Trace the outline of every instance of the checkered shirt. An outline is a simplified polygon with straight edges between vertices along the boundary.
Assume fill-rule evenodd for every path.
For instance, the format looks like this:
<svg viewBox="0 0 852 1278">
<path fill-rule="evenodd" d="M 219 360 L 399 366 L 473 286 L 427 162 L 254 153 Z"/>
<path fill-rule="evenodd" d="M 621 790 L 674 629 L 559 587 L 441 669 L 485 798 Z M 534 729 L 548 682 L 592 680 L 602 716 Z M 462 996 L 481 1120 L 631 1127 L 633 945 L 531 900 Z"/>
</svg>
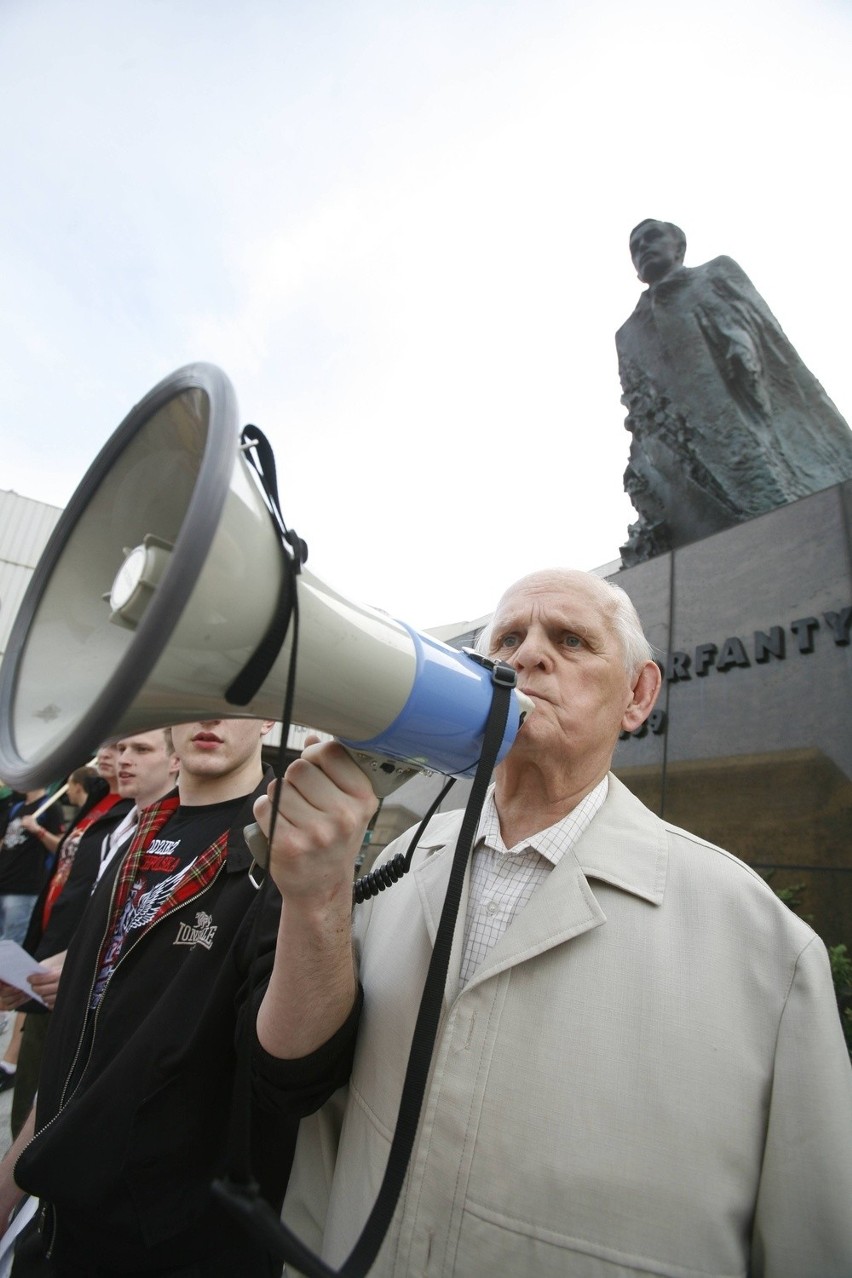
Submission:
<svg viewBox="0 0 852 1278">
<path fill-rule="evenodd" d="M 118 871 L 111 918 L 98 966 L 98 971 L 103 965 L 104 957 L 113 937 L 117 924 L 134 882 L 142 856 L 163 827 L 179 806 L 179 797 L 170 795 L 140 813 L 139 820 L 129 848 Z M 162 903 L 144 930 L 148 930 L 165 914 L 195 895 L 215 877 L 223 863 L 227 849 L 229 830 L 225 832 L 204 851 L 186 871 L 167 898 Z"/>
<path fill-rule="evenodd" d="M 460 988 L 464 988 L 486 956 L 530 899 L 536 888 L 576 843 L 604 802 L 608 791 L 608 781 L 605 777 L 570 813 L 559 821 L 507 850 L 503 841 L 492 788 L 488 793 L 480 820 L 472 860 L 463 954 L 460 977 Z"/>
</svg>

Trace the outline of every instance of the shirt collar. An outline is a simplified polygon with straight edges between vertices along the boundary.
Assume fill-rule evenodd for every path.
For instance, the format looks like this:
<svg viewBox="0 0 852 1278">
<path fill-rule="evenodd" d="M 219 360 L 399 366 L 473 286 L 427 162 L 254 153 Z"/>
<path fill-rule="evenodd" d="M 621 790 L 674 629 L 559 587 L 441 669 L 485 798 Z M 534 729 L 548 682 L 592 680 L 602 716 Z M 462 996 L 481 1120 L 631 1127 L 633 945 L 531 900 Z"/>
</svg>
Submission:
<svg viewBox="0 0 852 1278">
<path fill-rule="evenodd" d="M 608 777 L 604 779 L 568 814 L 552 825 L 532 835 L 510 849 L 505 846 L 500 830 L 499 818 L 494 800 L 494 785 L 489 788 L 478 827 L 477 844 L 484 844 L 500 855 L 518 855 L 533 850 L 543 856 L 554 866 L 558 865 L 566 853 L 574 847 L 605 801 L 608 791 Z"/>
</svg>

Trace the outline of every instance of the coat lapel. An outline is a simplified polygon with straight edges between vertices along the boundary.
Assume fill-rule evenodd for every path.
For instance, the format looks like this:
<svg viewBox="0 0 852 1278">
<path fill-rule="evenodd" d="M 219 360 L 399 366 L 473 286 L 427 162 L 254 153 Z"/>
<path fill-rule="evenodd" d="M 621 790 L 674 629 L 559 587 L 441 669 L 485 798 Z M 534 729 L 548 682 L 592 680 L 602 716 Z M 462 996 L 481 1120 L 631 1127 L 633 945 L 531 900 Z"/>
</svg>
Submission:
<svg viewBox="0 0 852 1278">
<path fill-rule="evenodd" d="M 606 882 L 657 906 L 662 902 L 666 883 L 667 855 L 665 825 L 610 773 L 607 800 L 572 852 L 564 856 L 483 962 L 467 988 L 605 923 L 607 919 L 592 890 L 595 879 Z M 460 823 L 448 814 L 432 823 L 419 849 L 414 878 L 430 940 L 434 943 L 446 891 Z M 458 989 L 469 888 L 468 867 L 455 931 L 446 988 L 446 1001 L 452 1001 Z"/>
<path fill-rule="evenodd" d="M 606 922 L 606 918 L 574 854 L 569 851 L 551 872 L 483 961 L 468 984 L 469 988 L 511 967 L 528 960 L 559 944 L 566 942 Z"/>
</svg>

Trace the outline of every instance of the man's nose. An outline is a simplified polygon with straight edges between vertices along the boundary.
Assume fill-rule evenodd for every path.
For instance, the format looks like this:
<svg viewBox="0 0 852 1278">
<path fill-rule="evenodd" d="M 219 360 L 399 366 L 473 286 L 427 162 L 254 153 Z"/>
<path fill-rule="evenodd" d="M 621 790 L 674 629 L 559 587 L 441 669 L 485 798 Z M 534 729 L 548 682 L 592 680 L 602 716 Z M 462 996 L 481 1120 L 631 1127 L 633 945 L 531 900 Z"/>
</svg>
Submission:
<svg viewBox="0 0 852 1278">
<path fill-rule="evenodd" d="M 517 670 L 529 669 L 535 666 L 545 664 L 546 660 L 546 646 L 542 637 L 533 632 L 528 632 L 522 641 L 510 656 L 510 664 Z"/>
</svg>

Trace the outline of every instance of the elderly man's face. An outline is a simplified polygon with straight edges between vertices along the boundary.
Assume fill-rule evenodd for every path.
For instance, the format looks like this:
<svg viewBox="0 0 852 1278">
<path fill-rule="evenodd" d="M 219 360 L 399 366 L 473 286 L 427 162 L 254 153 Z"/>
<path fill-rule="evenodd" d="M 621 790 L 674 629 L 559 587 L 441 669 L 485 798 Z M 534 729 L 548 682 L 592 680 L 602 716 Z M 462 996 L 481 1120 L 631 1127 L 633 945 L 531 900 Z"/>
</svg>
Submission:
<svg viewBox="0 0 852 1278">
<path fill-rule="evenodd" d="M 627 670 L 621 644 L 613 626 L 611 604 L 579 573 L 543 572 L 521 580 L 502 597 L 492 620 L 489 654 L 517 669 L 519 688 L 532 698 L 535 707 L 520 731 L 511 752 L 544 759 L 549 755 L 592 762 L 596 771 L 605 771 L 633 697 L 632 682 Z"/>
<path fill-rule="evenodd" d="M 643 223 L 631 234 L 630 241 L 631 257 L 640 280 L 645 283 L 652 283 L 662 278 L 682 261 L 681 246 L 677 238 L 665 224 L 654 221 Z"/>
</svg>

